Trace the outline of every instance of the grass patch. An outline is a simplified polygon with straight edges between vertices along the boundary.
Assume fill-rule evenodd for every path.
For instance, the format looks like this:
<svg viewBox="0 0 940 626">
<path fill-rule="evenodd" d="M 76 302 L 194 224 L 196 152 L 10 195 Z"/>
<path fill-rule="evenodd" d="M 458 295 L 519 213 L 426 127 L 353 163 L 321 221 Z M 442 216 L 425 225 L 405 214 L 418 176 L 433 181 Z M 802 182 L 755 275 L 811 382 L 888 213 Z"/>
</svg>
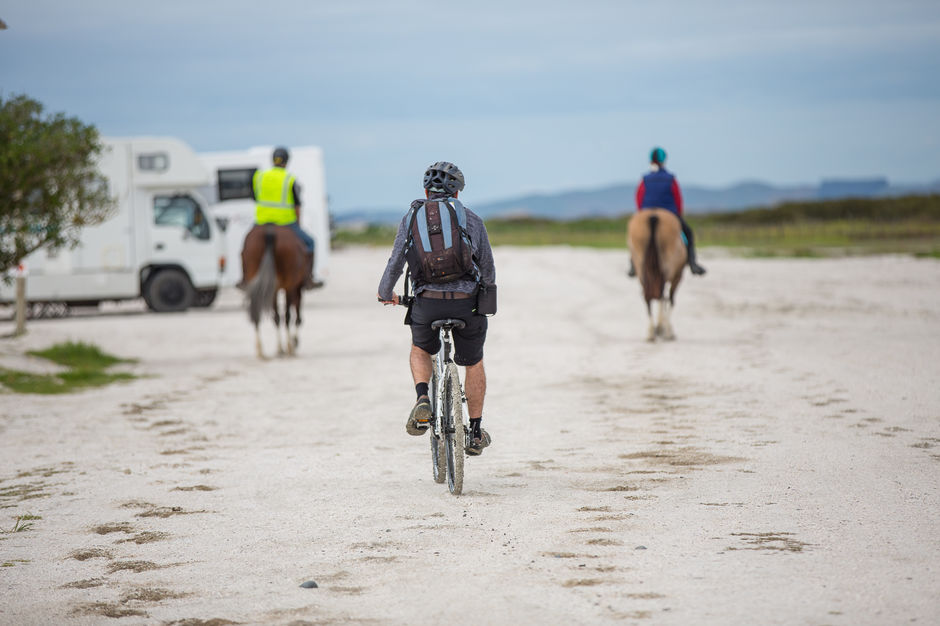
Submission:
<svg viewBox="0 0 940 626">
<path fill-rule="evenodd" d="M 109 367 L 121 363 L 133 363 L 134 359 L 122 359 L 103 352 L 95 345 L 78 342 L 66 342 L 54 345 L 44 350 L 28 352 L 30 355 L 45 359 L 68 368 L 65 372 L 54 374 L 37 374 L 15 370 L 0 368 L 0 384 L 12 391 L 18 393 L 51 394 L 67 393 L 77 390 L 102 386 L 113 382 L 131 380 L 137 377 L 133 374 L 121 372 L 113 373 L 106 371 Z"/>
<path fill-rule="evenodd" d="M 797 257 L 810 258 L 855 255 L 902 253 L 924 258 L 940 258 L 940 195 L 893 197 L 785 203 L 774 207 L 731 212 L 686 215 L 699 247 L 717 246 L 729 248 L 749 257 Z M 492 218 L 485 221 L 492 245 L 534 246 L 559 245 L 616 249 L 626 249 L 626 227 L 630 214 L 615 217 L 585 218 L 565 221 L 540 218 Z M 361 230 L 338 230 L 335 240 L 336 244 L 354 244 L 391 247 L 398 226 L 371 225 Z"/>
<path fill-rule="evenodd" d="M 14 518 L 15 520 L 13 528 L 11 530 L 2 532 L 13 533 L 22 532 L 31 529 L 33 525 L 32 521 L 42 519 L 42 517 L 30 514 L 21 515 Z"/>
<path fill-rule="evenodd" d="M 83 370 L 102 370 L 119 363 L 125 363 L 136 362 L 136 360 L 119 358 L 103 352 L 95 345 L 82 342 L 66 342 L 53 345 L 45 350 L 37 351 L 30 351 L 28 354 L 49 360 L 72 369 Z"/>
</svg>

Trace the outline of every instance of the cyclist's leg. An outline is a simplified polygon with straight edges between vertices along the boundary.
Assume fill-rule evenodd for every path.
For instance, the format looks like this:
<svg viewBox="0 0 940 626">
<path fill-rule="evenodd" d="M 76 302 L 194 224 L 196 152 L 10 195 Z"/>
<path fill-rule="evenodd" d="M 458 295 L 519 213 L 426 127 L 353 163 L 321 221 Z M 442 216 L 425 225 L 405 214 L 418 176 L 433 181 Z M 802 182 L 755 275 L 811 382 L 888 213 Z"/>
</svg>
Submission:
<svg viewBox="0 0 940 626">
<path fill-rule="evenodd" d="M 486 317 L 471 312 L 460 316 L 466 323 L 465 328 L 454 331 L 455 349 L 455 363 L 466 367 L 465 384 L 465 391 L 471 427 L 470 443 L 466 453 L 478 456 L 491 441 L 489 434 L 482 428 L 482 421 L 486 387 L 486 376 L 483 361 L 483 351 L 488 325 L 488 321 Z"/>
<path fill-rule="evenodd" d="M 414 384 L 417 386 L 422 384 L 427 385 L 430 383 L 432 370 L 432 355 L 417 345 L 412 344 L 409 361 Z"/>
<path fill-rule="evenodd" d="M 412 345 L 409 361 L 414 383 L 418 397 L 415 405 L 409 415 L 406 425 L 406 432 L 412 435 L 421 435 L 429 426 L 431 415 L 431 409 L 426 387 L 430 383 L 432 368 L 431 355 L 440 349 L 440 341 L 437 331 L 431 329 L 430 324 L 434 319 L 434 311 L 428 311 L 428 304 L 426 300 L 418 298 L 413 306 L 411 319 Z M 420 390 L 426 392 L 421 395 Z"/>
<path fill-rule="evenodd" d="M 483 414 L 483 408 L 486 389 L 486 376 L 483 361 L 482 359 L 475 364 L 466 366 L 465 385 L 465 393 L 467 398 L 468 410 L 470 419 L 474 419 L 481 418 Z"/>
<path fill-rule="evenodd" d="M 462 329 L 454 329 L 455 354 L 454 359 L 457 364 L 466 367 L 465 393 L 467 397 L 469 417 L 475 419 L 482 416 L 486 384 L 485 371 L 483 365 L 483 352 L 488 326 L 488 318 L 474 313 L 472 300 L 457 300 L 463 309 L 457 317 L 465 322 L 466 326 Z"/>
</svg>

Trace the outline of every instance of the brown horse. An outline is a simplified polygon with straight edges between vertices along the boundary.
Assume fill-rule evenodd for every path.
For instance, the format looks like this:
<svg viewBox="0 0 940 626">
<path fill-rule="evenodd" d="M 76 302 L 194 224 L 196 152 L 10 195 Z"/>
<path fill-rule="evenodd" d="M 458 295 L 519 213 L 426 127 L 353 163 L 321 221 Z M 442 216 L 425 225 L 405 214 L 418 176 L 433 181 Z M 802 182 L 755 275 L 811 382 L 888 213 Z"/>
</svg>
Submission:
<svg viewBox="0 0 940 626">
<path fill-rule="evenodd" d="M 259 323 L 263 312 L 270 310 L 277 330 L 278 354 L 284 355 L 285 351 L 281 343 L 278 292 L 284 290 L 286 298 L 285 317 L 286 353 L 293 356 L 299 343 L 298 332 L 301 321 L 301 298 L 306 269 L 306 255 L 302 241 L 289 227 L 265 224 L 254 226 L 246 236 L 242 252 L 243 282 L 248 299 L 249 316 L 256 330 L 256 348 L 258 357 L 264 359 L 259 329 Z M 293 334 L 291 330 L 291 307 L 296 312 Z"/>
<path fill-rule="evenodd" d="M 670 320 L 670 309 L 674 304 L 675 293 L 687 261 L 687 252 L 681 236 L 681 225 L 676 215 L 665 209 L 644 209 L 633 215 L 628 226 L 628 243 L 647 307 L 649 319 L 648 341 L 654 341 L 658 336 L 668 340 L 676 339 Z M 654 299 L 660 302 L 658 322 L 654 325 L 651 303 Z"/>
</svg>

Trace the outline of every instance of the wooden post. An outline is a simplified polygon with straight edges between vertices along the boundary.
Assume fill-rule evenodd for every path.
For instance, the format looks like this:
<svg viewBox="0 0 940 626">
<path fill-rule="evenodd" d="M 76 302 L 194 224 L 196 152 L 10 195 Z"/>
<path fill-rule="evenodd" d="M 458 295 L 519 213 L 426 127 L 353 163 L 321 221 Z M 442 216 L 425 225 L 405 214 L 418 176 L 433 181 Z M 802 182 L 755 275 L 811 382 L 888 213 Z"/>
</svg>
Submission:
<svg viewBox="0 0 940 626">
<path fill-rule="evenodd" d="M 26 320 L 26 277 L 21 274 L 16 276 L 15 280 L 16 288 L 16 299 L 15 320 L 16 324 L 15 335 L 19 336 L 25 334 L 26 330 L 25 326 Z"/>
</svg>

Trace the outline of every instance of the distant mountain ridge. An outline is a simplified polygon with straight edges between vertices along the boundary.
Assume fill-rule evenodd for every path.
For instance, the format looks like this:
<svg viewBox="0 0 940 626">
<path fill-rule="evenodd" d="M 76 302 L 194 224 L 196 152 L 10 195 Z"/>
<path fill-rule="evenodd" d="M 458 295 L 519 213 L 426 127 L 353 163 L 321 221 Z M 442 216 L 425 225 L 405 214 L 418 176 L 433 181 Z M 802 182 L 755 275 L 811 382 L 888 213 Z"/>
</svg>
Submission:
<svg viewBox="0 0 940 626">
<path fill-rule="evenodd" d="M 802 201 L 858 197 L 883 197 L 916 194 L 940 193 L 940 179 L 921 185 L 893 185 L 885 178 L 867 178 L 863 179 L 836 179 L 824 180 L 818 185 L 777 186 L 757 181 L 743 182 L 723 188 L 710 188 L 692 185 L 682 187 L 685 210 L 689 213 L 702 213 L 732 211 L 775 205 L 787 201 Z M 621 215 L 635 210 L 636 185 L 622 184 L 591 190 L 575 190 L 550 194 L 532 194 L 500 201 L 469 205 L 482 218 L 523 216 L 567 220 L 585 217 Z M 402 218 L 403 209 L 355 209 L 335 216 L 338 223 L 394 223 Z"/>
</svg>

